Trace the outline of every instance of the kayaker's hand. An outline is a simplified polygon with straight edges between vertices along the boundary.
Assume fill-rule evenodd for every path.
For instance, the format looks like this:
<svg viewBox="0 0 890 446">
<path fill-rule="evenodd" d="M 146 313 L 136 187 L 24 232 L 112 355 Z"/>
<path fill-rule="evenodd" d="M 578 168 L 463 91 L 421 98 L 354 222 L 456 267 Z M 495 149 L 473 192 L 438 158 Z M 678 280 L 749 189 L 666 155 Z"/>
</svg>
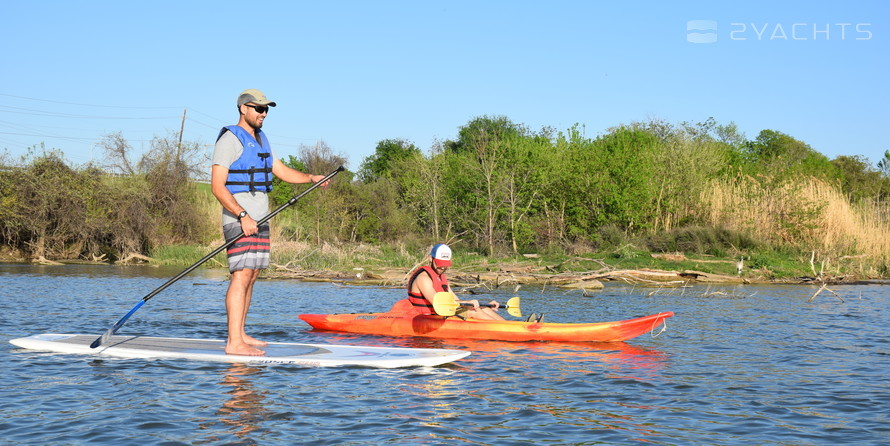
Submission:
<svg viewBox="0 0 890 446">
<path fill-rule="evenodd" d="M 499 302 L 492 300 L 489 304 L 493 310 L 497 311 L 499 307 Z"/>
<path fill-rule="evenodd" d="M 476 299 L 472 300 L 462 301 L 465 303 L 469 303 L 473 305 L 473 309 L 475 310 L 479 310 L 480 308 L 478 300 L 474 300 Z"/>
</svg>

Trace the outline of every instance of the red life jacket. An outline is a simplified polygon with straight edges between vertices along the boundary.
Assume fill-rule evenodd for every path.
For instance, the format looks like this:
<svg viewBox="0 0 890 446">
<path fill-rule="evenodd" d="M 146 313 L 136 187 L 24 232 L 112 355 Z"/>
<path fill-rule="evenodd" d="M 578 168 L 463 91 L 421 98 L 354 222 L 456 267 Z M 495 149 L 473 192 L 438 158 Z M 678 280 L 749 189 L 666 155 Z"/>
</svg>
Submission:
<svg viewBox="0 0 890 446">
<path fill-rule="evenodd" d="M 439 276 L 431 266 L 421 266 L 412 275 L 407 284 L 408 296 L 408 300 L 414 308 L 415 313 L 427 315 L 435 314 L 432 303 L 420 293 L 414 293 L 411 291 L 414 281 L 422 272 L 426 272 L 432 280 L 433 289 L 437 292 L 446 292 L 449 290 L 447 278 L 443 275 Z"/>
</svg>

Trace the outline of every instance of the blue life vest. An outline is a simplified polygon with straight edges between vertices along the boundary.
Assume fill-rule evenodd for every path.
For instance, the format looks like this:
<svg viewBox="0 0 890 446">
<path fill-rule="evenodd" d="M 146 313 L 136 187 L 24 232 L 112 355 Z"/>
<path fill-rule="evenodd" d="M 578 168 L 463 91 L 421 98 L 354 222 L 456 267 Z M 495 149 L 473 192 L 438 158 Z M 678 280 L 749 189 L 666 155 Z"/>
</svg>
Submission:
<svg viewBox="0 0 890 446">
<path fill-rule="evenodd" d="M 259 144 L 254 137 L 241 127 L 236 124 L 222 128 L 217 140 L 223 136 L 226 131 L 231 131 L 239 140 L 244 148 L 241 155 L 229 168 L 227 180 L 225 184 L 227 189 L 232 193 L 255 191 L 270 192 L 273 188 L 272 161 L 270 146 L 266 136 L 261 130 L 257 129 L 260 140 Z"/>
</svg>

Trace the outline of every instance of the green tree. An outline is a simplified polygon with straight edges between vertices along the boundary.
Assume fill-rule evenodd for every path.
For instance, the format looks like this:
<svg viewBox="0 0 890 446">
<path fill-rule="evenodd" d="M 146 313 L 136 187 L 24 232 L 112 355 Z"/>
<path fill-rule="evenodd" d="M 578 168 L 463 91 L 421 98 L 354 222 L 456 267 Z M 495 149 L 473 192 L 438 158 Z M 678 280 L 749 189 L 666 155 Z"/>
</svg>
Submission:
<svg viewBox="0 0 890 446">
<path fill-rule="evenodd" d="M 739 131 L 738 127 L 733 121 L 725 125 L 718 125 L 714 128 L 715 138 L 718 142 L 728 145 L 734 148 L 741 148 L 746 142 L 745 136 L 743 132 Z"/>
<path fill-rule="evenodd" d="M 681 127 L 665 134 L 661 134 L 651 153 L 654 158 L 654 176 L 656 191 L 651 231 L 668 231 L 681 224 L 688 224 L 690 219 L 694 219 L 700 195 L 707 186 L 710 180 L 718 177 L 725 171 L 735 149 L 733 144 L 740 144 L 739 137 L 733 124 L 726 126 L 717 125 L 713 118 L 694 125 L 683 123 Z"/>
<path fill-rule="evenodd" d="M 748 143 L 744 149 L 745 159 L 754 169 L 752 173 L 759 174 L 764 174 L 773 181 L 781 182 L 799 175 L 807 175 L 823 179 L 832 180 L 838 178 L 838 172 L 826 157 L 813 149 L 807 144 L 781 132 L 773 130 L 762 130 L 756 139 Z"/>
<path fill-rule="evenodd" d="M 546 187 L 542 203 L 543 218 L 538 222 L 541 228 L 538 232 L 539 238 L 549 240 L 548 245 L 556 242 L 566 245 L 590 239 L 596 234 L 596 229 L 606 223 L 602 210 L 608 173 L 606 171 L 607 160 L 601 156 L 593 142 L 584 135 L 583 127 L 576 125 L 564 132 L 558 133 L 554 143 L 554 150 L 549 162 L 555 166 L 551 180 Z"/>
<path fill-rule="evenodd" d="M 444 142 L 444 149 L 449 152 L 460 153 L 475 153 L 477 149 L 474 145 L 481 135 L 496 135 L 503 138 L 519 135 L 524 133 L 524 127 L 514 123 L 506 116 L 486 116 L 475 117 L 465 125 L 459 128 L 457 139 L 453 141 L 449 140 Z"/>
<path fill-rule="evenodd" d="M 8 243 L 33 257 L 77 258 L 87 250 L 94 249 L 100 232 L 108 226 L 101 209 L 108 204 L 102 200 L 105 189 L 99 169 L 88 167 L 79 171 L 68 166 L 60 151 L 51 151 L 35 156 L 27 166 L 10 168 L 1 176 L 6 179 L 0 182 L 4 195 L 3 239 Z"/>
<path fill-rule="evenodd" d="M 420 150 L 412 143 L 403 139 L 387 139 L 378 142 L 374 154 L 366 158 L 362 163 L 358 173 L 359 179 L 366 183 L 370 183 L 382 178 L 391 178 L 394 174 L 392 171 L 400 161 L 420 154 Z"/>
<path fill-rule="evenodd" d="M 552 177 L 552 170 L 555 166 L 550 163 L 551 159 L 548 155 L 553 149 L 550 129 L 545 129 L 539 135 L 516 135 L 507 139 L 508 149 L 506 162 L 510 167 L 506 172 L 505 186 L 507 208 L 506 213 L 508 224 L 507 230 L 512 252 L 517 254 L 533 242 L 533 232 L 528 218 L 540 209 L 543 193 Z"/>
<path fill-rule="evenodd" d="M 285 237 L 295 240 L 308 241 L 319 244 L 327 240 L 339 240 L 348 225 L 350 208 L 348 200 L 352 195 L 351 183 L 353 174 L 348 171 L 340 172 L 333 180 L 330 187 L 308 195 L 282 213 L 276 221 Z M 326 175 L 338 167 L 347 164 L 343 155 L 334 154 L 332 148 L 322 140 L 312 146 L 300 145 L 298 157 L 291 155 L 279 158 L 285 165 L 306 173 Z M 273 182 L 273 190 L 270 196 L 271 207 L 277 208 L 306 189 L 309 184 L 290 184 L 275 178 Z"/>
<path fill-rule="evenodd" d="M 202 216 L 194 212 L 197 190 L 193 180 L 206 175 L 204 166 L 206 162 L 201 145 L 195 142 L 179 143 L 177 135 L 171 134 L 167 137 L 155 137 L 151 143 L 151 150 L 142 156 L 138 164 L 139 171 L 143 173 L 150 197 L 147 205 L 151 214 L 157 216 L 157 232 L 152 236 L 158 244 L 183 243 L 203 237 L 205 228 Z"/>
<path fill-rule="evenodd" d="M 851 202 L 856 202 L 865 199 L 880 199 L 890 193 L 890 178 L 883 175 L 881 171 L 874 169 L 866 157 L 861 156 L 839 156 L 830 162 L 836 167 L 840 174 L 840 183 L 841 189 Z"/>
<path fill-rule="evenodd" d="M 285 203 L 298 193 L 296 186 L 285 182 L 276 177 L 273 180 L 273 190 L 269 193 L 270 203 L 273 207 L 278 207 Z M 286 165 L 299 171 L 306 172 L 307 170 L 303 162 L 293 155 L 287 155 L 286 159 L 281 157 L 281 161 Z"/>
<path fill-rule="evenodd" d="M 304 228 L 308 228 L 311 235 L 309 240 L 318 245 L 326 241 L 339 241 L 350 226 L 352 208 L 350 198 L 354 196 L 353 173 L 349 171 L 345 171 L 338 174 L 328 188 L 306 196 L 297 204 L 293 210 Z M 332 148 L 322 140 L 312 146 L 301 145 L 299 152 L 299 160 L 306 169 L 302 170 L 307 173 L 325 175 L 337 168 L 346 164 L 346 158 L 339 154 L 335 154 Z M 292 196 L 308 187 L 306 184 L 292 185 Z"/>
<path fill-rule="evenodd" d="M 414 235 L 419 233 L 417 222 L 412 216 L 407 208 L 400 207 L 397 186 L 393 180 L 386 178 L 367 184 L 363 184 L 355 189 L 352 212 L 350 212 L 352 222 L 348 236 L 352 242 L 361 241 L 371 243 L 383 243 L 402 242 Z"/>
<path fill-rule="evenodd" d="M 656 194 L 655 161 L 654 153 L 658 142 L 657 138 L 647 132 L 625 128 L 621 128 L 597 139 L 595 145 L 597 151 L 606 161 L 605 167 L 607 176 L 603 186 L 603 206 L 601 212 L 606 223 L 616 225 L 629 233 L 638 229 L 648 229 L 653 225 L 650 216 L 654 215 L 654 206 Z"/>
<path fill-rule="evenodd" d="M 400 205 L 411 217 L 414 222 L 414 227 L 424 233 L 419 234 L 421 239 L 434 242 L 450 238 L 450 230 L 454 225 L 452 221 L 444 221 L 442 217 L 444 213 L 443 207 L 451 207 L 445 199 L 446 155 L 443 151 L 441 145 L 436 145 L 431 149 L 429 159 L 418 152 L 410 157 L 399 160 L 394 164 L 393 173 L 393 181 L 397 186 Z"/>
<path fill-rule="evenodd" d="M 475 119 L 459 130 L 459 139 L 452 143 L 445 143 L 450 153 L 449 160 L 458 162 L 450 164 L 448 181 L 452 184 L 451 190 L 459 205 L 463 226 L 474 234 L 476 246 L 484 247 L 489 254 L 494 254 L 496 245 L 505 235 L 498 230 L 498 222 L 507 201 L 507 193 L 509 178 L 509 172 L 514 166 L 510 164 L 510 144 L 524 133 L 524 128 L 511 122 L 505 117 L 490 117 L 484 116 Z"/>
<path fill-rule="evenodd" d="M 877 165 L 879 170 L 885 177 L 890 178 L 890 150 L 884 151 L 884 157 L 878 161 Z"/>
</svg>

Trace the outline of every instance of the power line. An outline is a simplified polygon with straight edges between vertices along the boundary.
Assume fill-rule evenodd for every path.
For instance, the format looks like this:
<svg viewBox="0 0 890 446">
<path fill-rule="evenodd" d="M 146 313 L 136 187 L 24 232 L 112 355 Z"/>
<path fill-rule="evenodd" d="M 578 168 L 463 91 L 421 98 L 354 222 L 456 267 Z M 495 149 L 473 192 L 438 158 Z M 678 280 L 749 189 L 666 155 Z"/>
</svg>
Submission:
<svg viewBox="0 0 890 446">
<path fill-rule="evenodd" d="M 89 147 L 102 139 L 98 137 L 65 136 L 71 133 L 82 135 L 86 133 L 107 134 L 112 132 L 104 130 L 87 129 L 75 123 L 83 120 L 122 121 L 161 120 L 168 121 L 179 120 L 180 116 L 132 116 L 132 114 L 109 116 L 96 115 L 74 112 L 48 110 L 44 108 L 14 105 L 8 103 L 0 105 L 0 113 L 27 116 L 36 116 L 46 118 L 40 122 L 47 124 L 53 119 L 64 121 L 70 120 L 69 126 L 56 126 L 48 125 L 34 126 L 7 120 L 0 120 L 0 135 L 6 135 L 1 141 L 11 147 L 25 147 L 31 144 L 24 141 L 15 141 L 15 139 L 36 139 L 64 141 Z M 4 93 L 0 93 L 0 98 L 5 97 L 51 104 L 58 104 L 82 107 L 92 107 L 123 110 L 178 110 L 179 107 L 167 106 L 163 107 L 123 106 L 81 103 L 38 98 Z M 216 131 L 229 122 L 198 110 L 185 107 L 190 113 L 184 120 L 198 126 L 200 130 L 191 129 L 185 133 L 191 135 L 204 133 L 202 127 Z M 271 135 L 275 140 L 275 146 L 293 148 L 300 147 L 320 139 L 276 135 Z M 150 139 L 135 139 L 127 138 L 131 142 L 150 142 Z M 201 120 L 195 119 L 193 114 L 202 116 Z M 127 129 L 120 129 L 125 133 L 132 133 Z M 208 138 L 216 135 L 207 133 Z M 65 108 L 61 107 L 46 107 L 50 108 Z M 136 133 L 145 133 L 141 130 Z"/>
<path fill-rule="evenodd" d="M 3 93 L 0 93 L 0 96 L 12 97 L 13 98 L 42 102 L 70 105 L 94 107 L 106 108 L 129 109 L 177 109 L 181 107 L 173 107 L 169 106 L 157 107 L 133 106 L 116 106 L 110 105 L 88 104 L 69 102 L 44 99 L 34 98 Z"/>
<path fill-rule="evenodd" d="M 63 118 L 92 119 L 121 119 L 125 120 L 146 119 L 174 119 L 169 116 L 153 117 L 144 117 L 108 116 L 86 115 L 67 113 L 45 111 L 20 107 L 6 106 L 0 106 L 0 112 L 7 113 L 14 113 L 18 115 L 24 114 L 38 116 L 58 117 Z M 7 110 L 1 110 L 5 108 Z"/>
<path fill-rule="evenodd" d="M 190 109 L 196 113 L 220 122 L 226 122 L 226 120 L 220 119 L 217 117 L 204 113 L 199 110 L 194 109 Z"/>
<path fill-rule="evenodd" d="M 73 141 L 82 140 L 92 140 L 95 138 L 81 137 L 75 137 L 52 135 L 47 135 L 28 133 L 1 132 L 0 133 L 1 134 L 7 135 L 37 137 L 65 139 Z"/>
<path fill-rule="evenodd" d="M 199 121 L 191 117 L 187 117 L 186 120 L 193 123 L 212 129 L 217 129 L 221 128 L 220 126 L 216 126 Z"/>
</svg>

